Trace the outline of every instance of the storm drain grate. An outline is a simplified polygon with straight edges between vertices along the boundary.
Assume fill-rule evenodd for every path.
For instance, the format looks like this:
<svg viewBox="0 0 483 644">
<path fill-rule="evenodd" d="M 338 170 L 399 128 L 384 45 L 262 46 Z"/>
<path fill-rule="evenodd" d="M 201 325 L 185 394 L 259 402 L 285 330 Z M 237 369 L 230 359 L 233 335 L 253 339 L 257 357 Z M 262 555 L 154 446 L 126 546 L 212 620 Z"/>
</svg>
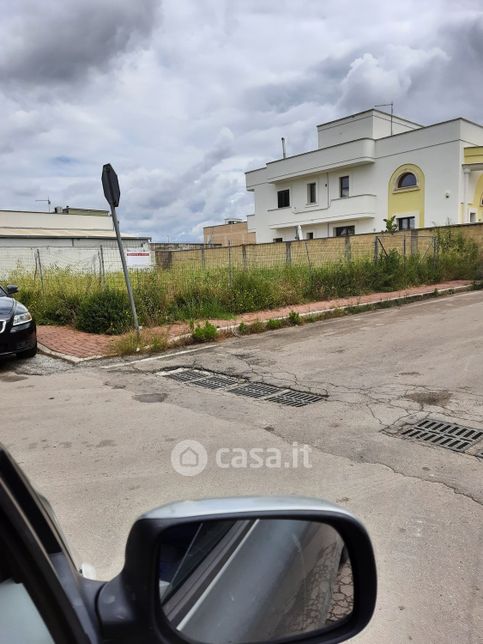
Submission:
<svg viewBox="0 0 483 644">
<path fill-rule="evenodd" d="M 202 378 L 206 378 L 208 374 L 205 372 L 194 370 L 187 369 L 185 370 L 181 370 L 168 373 L 164 374 L 168 377 L 175 380 L 183 382 L 188 382 L 198 380 Z"/>
<path fill-rule="evenodd" d="M 461 453 L 466 451 L 477 443 L 483 436 L 483 431 L 470 428 L 456 424 L 432 419 L 424 419 L 413 425 L 406 426 L 402 429 L 396 435 L 402 438 L 416 441 L 437 446 Z M 476 453 L 476 456 L 483 457 Z"/>
<path fill-rule="evenodd" d="M 467 448 L 471 446 L 471 442 L 442 434 L 435 433 L 415 428 L 409 428 L 402 431 L 400 435 L 404 438 L 407 438 L 421 442 L 429 443 L 455 451 L 460 452 L 464 452 Z"/>
<path fill-rule="evenodd" d="M 237 395 L 246 396 L 254 398 L 261 398 L 272 395 L 275 393 L 282 391 L 279 387 L 263 383 L 252 382 L 240 386 L 235 388 L 230 389 L 230 393 L 233 393 Z"/>
<path fill-rule="evenodd" d="M 158 375 L 167 377 L 174 380 L 215 390 L 223 390 L 236 395 L 259 399 L 295 407 L 300 407 L 326 399 L 327 395 L 316 394 L 287 388 L 259 382 L 248 382 L 243 378 L 220 373 L 210 372 L 198 369 L 178 368 L 179 369 L 158 372 Z"/>
<path fill-rule="evenodd" d="M 328 397 L 312 393 L 293 390 L 287 390 L 267 399 L 270 401 L 289 406 L 300 407 L 320 401 Z"/>
<path fill-rule="evenodd" d="M 193 384 L 207 388 L 214 389 L 219 389 L 226 388 L 239 383 L 239 379 L 227 376 L 214 375 L 197 380 L 192 380 Z"/>
<path fill-rule="evenodd" d="M 424 419 L 415 425 L 416 428 L 439 433 L 463 439 L 472 442 L 472 443 L 477 441 L 483 437 L 483 431 L 468 428 L 460 425 L 427 419 Z"/>
</svg>

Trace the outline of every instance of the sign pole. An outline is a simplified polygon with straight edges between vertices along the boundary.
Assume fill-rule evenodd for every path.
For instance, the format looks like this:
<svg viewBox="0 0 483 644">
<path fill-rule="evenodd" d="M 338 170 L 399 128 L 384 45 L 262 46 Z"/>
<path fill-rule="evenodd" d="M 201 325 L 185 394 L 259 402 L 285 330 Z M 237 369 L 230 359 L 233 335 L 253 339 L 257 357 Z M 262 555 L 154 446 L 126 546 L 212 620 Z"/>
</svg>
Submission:
<svg viewBox="0 0 483 644">
<path fill-rule="evenodd" d="M 115 205 L 111 205 L 111 213 L 113 221 L 117 239 L 122 265 L 125 280 L 132 313 L 135 330 L 139 341 L 140 336 L 140 330 L 136 308 L 129 276 L 125 254 L 121 236 L 120 233 Z"/>
<path fill-rule="evenodd" d="M 102 182 L 104 194 L 106 199 L 110 205 L 111 209 L 111 214 L 116 234 L 117 242 L 120 254 L 123 271 L 135 328 L 138 341 L 140 340 L 140 330 L 135 303 L 129 276 L 125 253 L 120 232 L 116 209 L 119 204 L 120 196 L 120 189 L 117 175 L 113 168 L 110 164 L 104 164 L 102 174 Z"/>
</svg>

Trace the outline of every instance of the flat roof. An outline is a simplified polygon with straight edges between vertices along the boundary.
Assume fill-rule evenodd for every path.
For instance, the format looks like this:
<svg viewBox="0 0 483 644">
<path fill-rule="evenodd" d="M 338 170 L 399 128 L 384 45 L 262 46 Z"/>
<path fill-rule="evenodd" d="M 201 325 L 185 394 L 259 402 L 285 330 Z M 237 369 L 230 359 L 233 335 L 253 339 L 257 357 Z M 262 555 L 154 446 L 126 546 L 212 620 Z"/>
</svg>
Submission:
<svg viewBox="0 0 483 644">
<path fill-rule="evenodd" d="M 5 209 L 0 209 L 0 213 L 13 213 L 30 214 L 53 215 L 51 216 L 60 215 L 64 215 L 75 214 L 70 212 L 69 211 L 87 212 L 91 213 L 105 213 L 103 214 L 98 214 L 98 216 L 103 216 L 110 214 L 108 210 L 98 209 L 93 209 L 79 208 L 68 206 L 69 210 L 65 212 L 55 212 L 54 210 L 48 211 L 35 211 L 31 210 L 27 211 L 23 210 Z"/>
<path fill-rule="evenodd" d="M 58 229 L 36 228 L 28 228 L 0 227 L 0 237 L 44 238 L 69 239 L 98 239 L 115 240 L 116 238 L 114 231 L 100 230 L 92 230 Z M 121 238 L 128 239 L 151 240 L 150 236 L 142 236 L 122 233 Z"/>
<path fill-rule="evenodd" d="M 230 226 L 238 224 L 243 224 L 248 222 L 245 220 L 240 220 L 242 221 L 226 222 L 228 223 L 218 224 L 205 226 L 204 225 L 203 230 L 210 228 L 212 228 L 224 226 Z"/>
<path fill-rule="evenodd" d="M 416 130 L 411 130 L 390 135 L 376 139 L 373 139 L 369 137 L 364 137 L 331 145 L 323 148 L 317 148 L 293 155 L 266 162 L 265 166 L 246 171 L 245 174 L 249 174 L 255 172 L 266 169 L 269 164 L 278 163 L 290 159 L 316 152 L 325 150 L 363 140 L 370 140 L 379 141 L 402 136 L 413 134 L 422 130 L 426 130 L 435 127 L 459 121 L 463 121 L 470 124 L 483 129 L 483 125 L 470 120 L 464 117 L 457 117 L 425 126 L 421 126 Z"/>
<path fill-rule="evenodd" d="M 325 126 L 334 124 L 338 122 L 374 112 L 387 116 L 391 117 L 391 113 L 373 108 L 365 110 L 329 121 L 324 123 L 319 124 L 316 126 L 317 128 Z M 393 118 L 415 125 L 419 127 L 425 127 L 425 126 L 400 116 L 393 114 Z"/>
</svg>

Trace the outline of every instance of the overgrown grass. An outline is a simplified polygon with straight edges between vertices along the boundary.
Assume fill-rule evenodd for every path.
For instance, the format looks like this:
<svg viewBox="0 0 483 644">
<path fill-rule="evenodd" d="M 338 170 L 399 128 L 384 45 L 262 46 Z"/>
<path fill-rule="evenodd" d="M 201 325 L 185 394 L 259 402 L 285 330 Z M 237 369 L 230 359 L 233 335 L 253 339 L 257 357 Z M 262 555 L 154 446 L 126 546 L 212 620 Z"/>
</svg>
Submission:
<svg viewBox="0 0 483 644">
<path fill-rule="evenodd" d="M 120 336 L 112 340 L 112 350 L 114 355 L 128 355 L 136 353 L 156 353 L 165 351 L 168 347 L 168 338 L 166 333 L 157 333 L 150 330 L 142 330 L 138 339 L 136 332 L 130 332 Z"/>
<path fill-rule="evenodd" d="M 140 323 L 146 327 L 158 326 L 169 322 L 214 319 L 229 319 L 241 313 L 328 299 L 361 295 L 373 292 L 390 291 L 422 284 L 430 284 L 455 279 L 477 279 L 481 277 L 478 248 L 474 242 L 465 239 L 460 233 L 449 231 L 440 234 L 436 230 L 438 251 L 435 255 L 403 257 L 395 251 L 384 254 L 376 261 L 370 258 L 351 261 L 343 260 L 318 267 L 310 267 L 301 265 L 229 271 L 223 268 L 206 270 L 138 271 L 132 273 L 132 281 Z M 52 269 L 44 272 L 43 285 L 33 274 L 17 272 L 9 276 L 9 282 L 18 284 L 20 288 L 19 298 L 29 307 L 40 324 L 70 324 L 85 330 L 118 334 L 130 328 L 132 320 L 123 280 L 121 274 L 109 274 L 102 283 L 98 276 L 61 269 Z M 290 323 L 296 324 L 300 321 L 294 316 Z M 240 333 L 252 332 L 242 327 Z"/>
</svg>

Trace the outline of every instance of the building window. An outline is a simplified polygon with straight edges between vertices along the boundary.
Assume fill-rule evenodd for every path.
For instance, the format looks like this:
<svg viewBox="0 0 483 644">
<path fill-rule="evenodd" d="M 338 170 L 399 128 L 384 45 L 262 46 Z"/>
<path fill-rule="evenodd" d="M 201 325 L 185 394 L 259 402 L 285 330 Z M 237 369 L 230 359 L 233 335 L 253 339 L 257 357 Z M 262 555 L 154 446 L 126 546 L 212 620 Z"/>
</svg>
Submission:
<svg viewBox="0 0 483 644">
<path fill-rule="evenodd" d="M 275 243 L 279 243 L 283 242 L 283 238 L 281 237 L 276 237 L 278 238 L 273 238 L 273 242 Z"/>
<path fill-rule="evenodd" d="M 417 180 L 415 175 L 411 172 L 405 172 L 398 178 L 397 183 L 397 188 L 399 189 L 403 188 L 416 187 L 417 185 Z"/>
<path fill-rule="evenodd" d="M 402 218 L 398 218 L 398 229 L 401 230 L 407 230 L 414 229 L 415 227 L 415 217 L 400 217 Z"/>
<path fill-rule="evenodd" d="M 307 184 L 307 202 L 308 204 L 312 204 L 316 203 L 316 184 L 317 183 L 313 182 Z"/>
<path fill-rule="evenodd" d="M 290 193 L 289 189 L 284 189 L 286 190 L 281 190 L 277 192 L 278 204 L 278 208 L 282 208 L 289 207 L 290 205 Z"/>
<path fill-rule="evenodd" d="M 334 230 L 336 238 L 337 237 L 353 235 L 355 234 L 355 227 L 356 226 L 352 225 L 350 226 L 346 226 L 336 227 Z"/>
<path fill-rule="evenodd" d="M 476 212 L 470 212 L 470 223 L 476 223 Z"/>
<path fill-rule="evenodd" d="M 339 178 L 340 195 L 341 199 L 349 196 L 349 176 L 343 176 Z"/>
<path fill-rule="evenodd" d="M 314 233 L 312 232 L 307 232 L 306 239 L 310 240 L 313 239 L 314 239 Z"/>
</svg>

